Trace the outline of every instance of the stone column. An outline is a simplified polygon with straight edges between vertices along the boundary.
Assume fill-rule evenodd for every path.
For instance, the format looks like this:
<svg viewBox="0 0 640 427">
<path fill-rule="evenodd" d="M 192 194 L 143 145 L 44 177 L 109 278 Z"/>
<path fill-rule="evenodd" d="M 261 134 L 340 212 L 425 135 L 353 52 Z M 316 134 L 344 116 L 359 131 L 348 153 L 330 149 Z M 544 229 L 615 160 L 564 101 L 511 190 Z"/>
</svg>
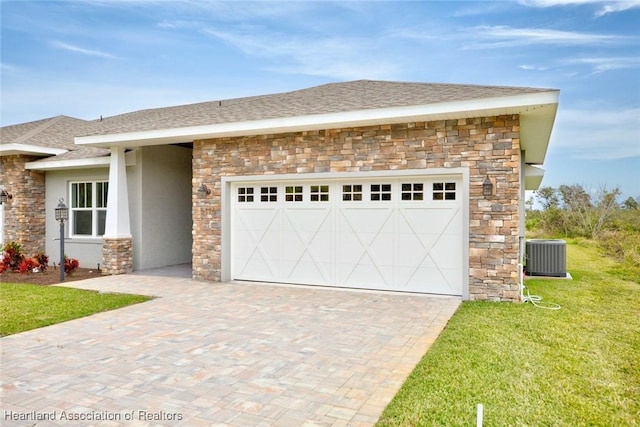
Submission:
<svg viewBox="0 0 640 427">
<path fill-rule="evenodd" d="M 109 174 L 109 184 L 105 230 L 102 253 L 103 265 L 102 273 L 110 275 L 130 273 L 133 269 L 133 245 L 130 227 L 125 151 L 124 147 L 112 147 Z"/>
<path fill-rule="evenodd" d="M 39 252 L 44 252 L 45 248 L 45 172 L 25 169 L 25 164 L 40 157 L 20 155 L 0 156 L 0 188 L 3 188 L 14 197 L 3 206 L 3 244 L 13 241 L 20 243 L 26 256 L 30 257 Z"/>
</svg>

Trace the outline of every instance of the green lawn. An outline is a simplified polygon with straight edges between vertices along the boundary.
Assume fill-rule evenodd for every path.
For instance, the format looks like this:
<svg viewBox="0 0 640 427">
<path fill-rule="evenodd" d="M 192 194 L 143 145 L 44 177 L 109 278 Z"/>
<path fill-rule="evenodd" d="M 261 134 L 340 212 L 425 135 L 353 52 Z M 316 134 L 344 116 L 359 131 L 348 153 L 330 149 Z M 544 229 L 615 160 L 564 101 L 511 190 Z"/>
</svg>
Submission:
<svg viewBox="0 0 640 427">
<path fill-rule="evenodd" d="M 532 294 L 541 295 L 545 301 L 561 304 L 559 311 L 545 310 L 526 304 L 465 302 L 453 317 L 443 333 L 423 358 L 380 418 L 377 426 L 475 426 L 477 404 L 484 404 L 484 426 L 640 426 L 640 284 L 620 279 L 609 273 L 614 263 L 600 257 L 593 248 L 570 243 L 567 248 L 568 268 L 574 280 L 530 280 L 526 282 Z"/>
<path fill-rule="evenodd" d="M 132 304 L 147 301 L 150 297 L 136 295 L 101 293 L 93 291 L 53 286 L 43 286 L 26 284 L 0 283 L 0 336 L 5 336 L 101 312 L 111 310 Z"/>
</svg>

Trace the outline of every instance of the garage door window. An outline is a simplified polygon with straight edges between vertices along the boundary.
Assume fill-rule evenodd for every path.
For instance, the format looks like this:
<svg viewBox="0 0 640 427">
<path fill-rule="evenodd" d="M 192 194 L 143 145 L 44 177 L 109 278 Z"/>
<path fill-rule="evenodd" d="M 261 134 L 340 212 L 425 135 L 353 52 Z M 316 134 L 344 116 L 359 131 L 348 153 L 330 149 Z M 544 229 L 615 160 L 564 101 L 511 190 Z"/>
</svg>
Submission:
<svg viewBox="0 0 640 427">
<path fill-rule="evenodd" d="M 440 182 L 438 183 L 433 183 L 433 200 L 456 200 L 456 182 Z"/>
<path fill-rule="evenodd" d="M 403 183 L 401 187 L 402 189 L 401 197 L 403 201 L 407 201 L 411 200 L 418 201 L 424 200 L 424 183 Z"/>
<path fill-rule="evenodd" d="M 357 184 L 355 185 L 343 185 L 343 201 L 362 201 L 362 185 Z"/>
<path fill-rule="evenodd" d="M 310 199 L 312 202 L 323 201 L 329 201 L 329 185 L 312 185 L 310 188 Z"/>
<path fill-rule="evenodd" d="M 285 201 L 288 202 L 302 202 L 303 200 L 303 187 L 301 186 L 286 186 L 285 189 Z"/>
<path fill-rule="evenodd" d="M 370 190 L 371 196 L 371 201 L 391 201 L 391 184 L 371 184 Z"/>
<path fill-rule="evenodd" d="M 263 202 L 277 202 L 277 187 L 273 186 L 275 187 L 261 187 L 261 192 L 260 201 Z"/>
<path fill-rule="evenodd" d="M 238 190 L 238 202 L 253 202 L 254 200 L 254 189 L 251 187 L 240 187 Z"/>
</svg>

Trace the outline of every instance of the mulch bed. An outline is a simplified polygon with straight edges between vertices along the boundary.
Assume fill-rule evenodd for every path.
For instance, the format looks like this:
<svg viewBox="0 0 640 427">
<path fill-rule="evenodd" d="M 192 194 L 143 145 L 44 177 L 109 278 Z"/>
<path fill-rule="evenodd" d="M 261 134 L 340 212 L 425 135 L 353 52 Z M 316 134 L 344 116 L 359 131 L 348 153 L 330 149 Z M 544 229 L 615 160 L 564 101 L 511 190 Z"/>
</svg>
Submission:
<svg viewBox="0 0 640 427">
<path fill-rule="evenodd" d="M 60 284 L 59 270 L 49 267 L 46 272 L 32 273 L 24 273 L 22 274 L 14 272 L 6 271 L 0 275 L 0 282 L 7 283 L 25 283 L 43 285 Z M 68 282 L 87 279 L 102 276 L 101 272 L 96 269 L 80 268 L 76 268 L 71 275 L 65 274 L 65 282 Z"/>
</svg>

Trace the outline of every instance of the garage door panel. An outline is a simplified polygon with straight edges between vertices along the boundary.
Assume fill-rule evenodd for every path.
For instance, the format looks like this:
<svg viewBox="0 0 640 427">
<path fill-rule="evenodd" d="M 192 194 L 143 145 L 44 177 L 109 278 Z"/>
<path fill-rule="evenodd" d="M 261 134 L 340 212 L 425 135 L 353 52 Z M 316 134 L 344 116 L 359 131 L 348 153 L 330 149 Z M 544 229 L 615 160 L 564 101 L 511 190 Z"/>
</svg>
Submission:
<svg viewBox="0 0 640 427">
<path fill-rule="evenodd" d="M 246 259 L 239 259 L 239 273 L 245 280 L 258 280 L 273 281 L 277 280 L 278 275 L 277 271 L 277 267 L 264 251 L 257 249 L 253 250 Z"/>
<path fill-rule="evenodd" d="M 393 268 L 382 266 L 376 263 L 368 254 L 364 254 L 360 262 L 353 264 L 349 264 L 339 263 L 338 278 L 338 284 L 344 286 L 371 289 L 392 289 Z"/>
<path fill-rule="evenodd" d="M 279 211 L 272 209 L 244 209 L 236 212 L 237 213 L 236 218 L 241 225 L 242 229 L 255 231 L 259 234 L 270 228 L 279 215 Z"/>
<path fill-rule="evenodd" d="M 283 260 L 281 264 L 283 272 L 283 277 L 282 281 L 289 283 L 316 284 L 324 284 L 331 283 L 333 278 L 332 269 L 332 263 L 321 262 L 317 256 L 306 250 L 296 261 Z"/>
<path fill-rule="evenodd" d="M 461 228 L 457 224 L 460 218 L 457 215 L 460 209 L 459 208 L 451 209 L 423 208 L 415 209 L 417 208 L 409 209 L 400 209 L 399 233 L 427 233 L 437 231 L 441 234 L 445 229 L 448 232 L 461 232 Z"/>
<path fill-rule="evenodd" d="M 393 209 L 356 209 L 348 208 L 340 210 L 340 225 L 341 231 L 350 228 L 356 235 L 370 237 L 364 242 L 369 243 L 373 237 L 382 232 L 393 233 L 393 225 L 392 221 Z"/>
<path fill-rule="evenodd" d="M 443 238 L 437 242 L 430 251 L 430 253 L 437 265 L 443 268 L 457 268 L 459 265 L 459 257 L 462 250 L 462 244 L 449 238 Z"/>
<path fill-rule="evenodd" d="M 420 268 L 413 274 L 410 277 L 398 290 L 406 291 L 441 294 L 456 294 L 457 290 L 452 287 L 438 268 Z"/>
</svg>

